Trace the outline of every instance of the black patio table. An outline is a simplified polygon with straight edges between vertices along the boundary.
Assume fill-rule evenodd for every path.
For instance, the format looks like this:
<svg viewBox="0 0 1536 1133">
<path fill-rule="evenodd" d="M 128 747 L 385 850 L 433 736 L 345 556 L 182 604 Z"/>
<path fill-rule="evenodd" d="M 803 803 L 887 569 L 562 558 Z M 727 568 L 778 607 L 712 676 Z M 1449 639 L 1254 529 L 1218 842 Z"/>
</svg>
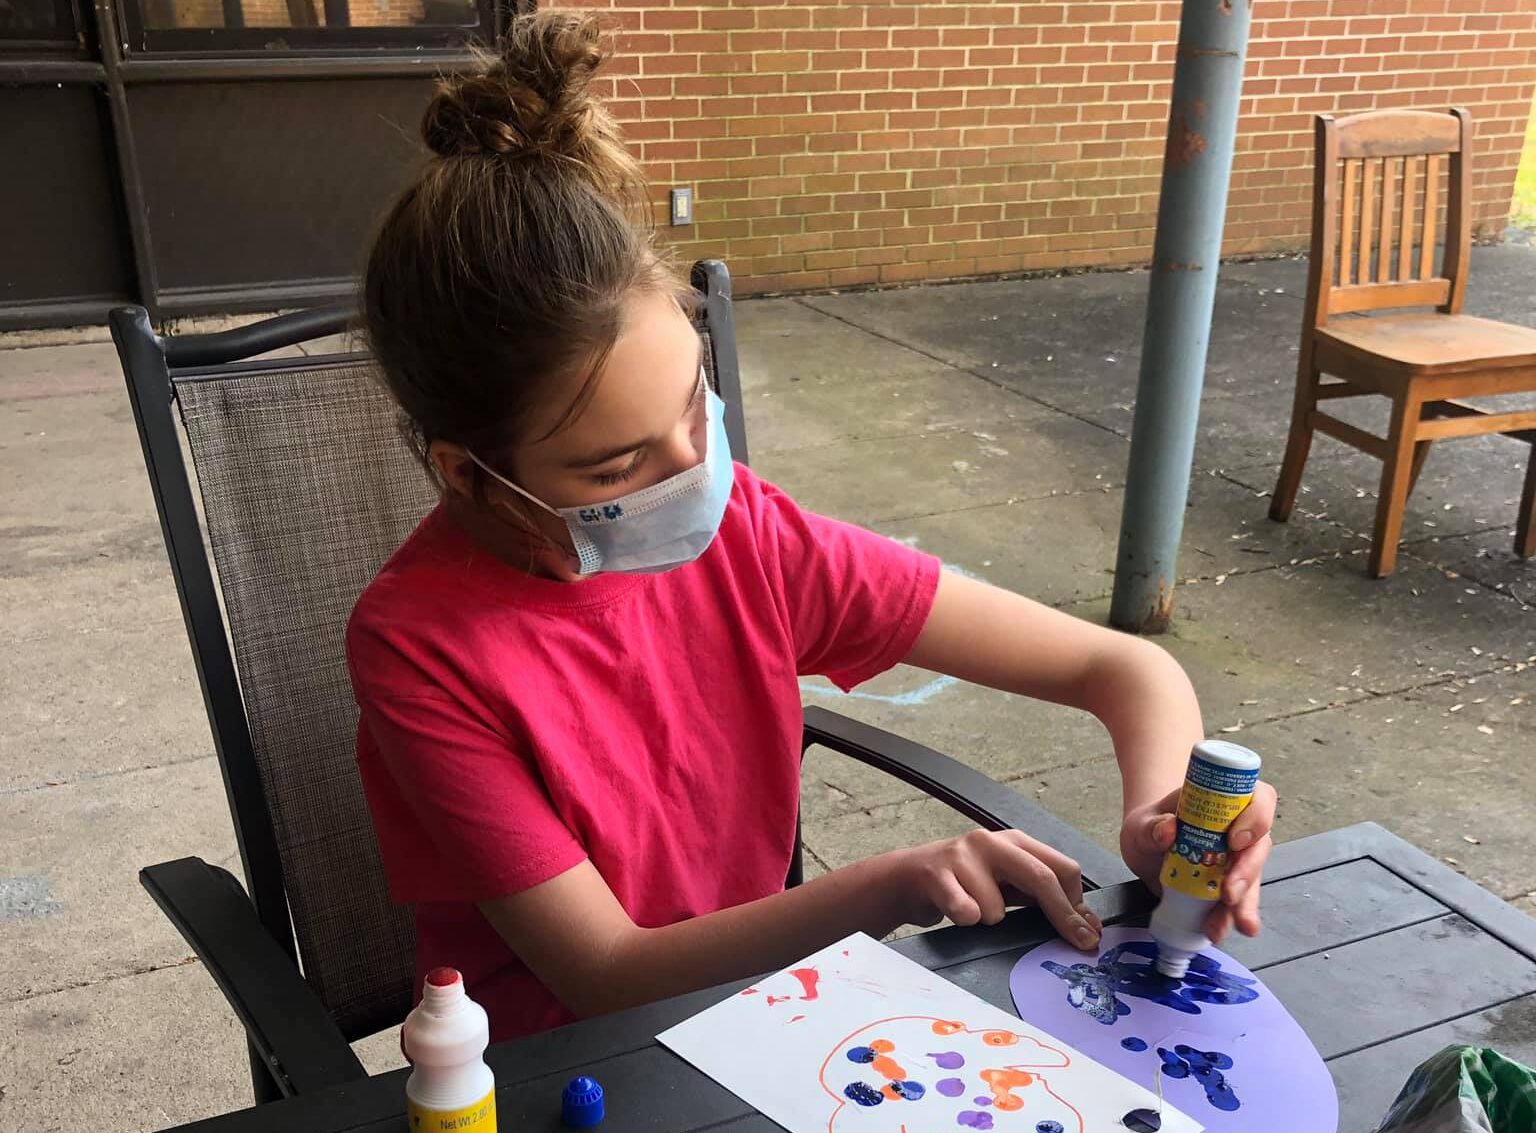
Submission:
<svg viewBox="0 0 1536 1133">
<path fill-rule="evenodd" d="M 1226 950 L 1258 974 L 1306 1030 L 1334 1074 L 1340 1097 L 1340 1133 L 1371 1131 L 1415 1064 L 1454 1041 L 1490 1046 L 1528 1063 L 1536 1062 L 1536 921 L 1381 827 L 1369 822 L 1277 846 L 1264 881 L 1264 932 L 1258 939 L 1230 939 Z M 494 1046 L 486 1054 L 497 1080 L 498 1128 L 507 1133 L 543 1133 L 560 1129 L 560 1093 L 570 1076 L 590 1073 L 608 1094 L 604 1132 L 769 1133 L 779 1128 L 656 1042 L 653 1036 L 741 988 L 745 983 L 705 991 Z M 404 1070 L 182 1126 L 185 1133 L 396 1133 L 404 1129 Z M 1021 952 L 1053 935 L 1038 912 L 1018 909 L 996 927 L 948 928 L 898 940 L 892 947 L 969 991 L 1011 1012 L 1008 976 Z M 1134 922 L 1149 912 L 1149 896 L 1138 883 L 1091 892 L 1087 901 L 1106 923 Z M 1333 1133 L 1298 1127 L 1294 1133 Z"/>
</svg>

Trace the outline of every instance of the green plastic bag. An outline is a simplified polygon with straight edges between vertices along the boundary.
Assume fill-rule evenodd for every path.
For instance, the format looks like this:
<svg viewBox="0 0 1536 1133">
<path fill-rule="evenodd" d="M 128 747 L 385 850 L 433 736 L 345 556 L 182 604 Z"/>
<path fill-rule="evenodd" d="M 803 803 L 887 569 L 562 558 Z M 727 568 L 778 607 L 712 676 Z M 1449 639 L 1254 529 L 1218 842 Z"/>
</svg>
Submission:
<svg viewBox="0 0 1536 1133">
<path fill-rule="evenodd" d="M 1375 1133 L 1533 1133 L 1536 1129 L 1536 1071 L 1491 1049 L 1468 1046 L 1450 1046 L 1417 1066 Z"/>
</svg>

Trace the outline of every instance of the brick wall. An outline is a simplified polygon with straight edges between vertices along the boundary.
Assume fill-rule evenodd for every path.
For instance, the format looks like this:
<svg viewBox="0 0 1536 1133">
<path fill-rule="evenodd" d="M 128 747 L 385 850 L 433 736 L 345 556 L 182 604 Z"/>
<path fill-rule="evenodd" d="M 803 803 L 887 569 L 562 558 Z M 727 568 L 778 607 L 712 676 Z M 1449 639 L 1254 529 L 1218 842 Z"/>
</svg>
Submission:
<svg viewBox="0 0 1536 1133">
<path fill-rule="evenodd" d="M 743 293 L 872 284 L 1147 261 L 1151 250 L 1179 3 L 1136 0 L 1060 3 L 720 0 L 706 7 L 652 0 L 546 0 L 607 10 L 623 34 L 601 87 L 647 166 L 659 203 L 673 184 L 695 188 L 695 225 L 669 231 L 687 257 L 724 257 Z M 1536 13 L 1531 0 L 1269 0 L 1256 6 L 1226 234 L 1228 255 L 1305 247 L 1310 213 L 1311 115 L 1384 107 L 1469 107 L 1476 122 L 1476 223 L 1481 236 L 1496 235 L 1508 215 L 1520 146 L 1536 82 Z"/>
</svg>

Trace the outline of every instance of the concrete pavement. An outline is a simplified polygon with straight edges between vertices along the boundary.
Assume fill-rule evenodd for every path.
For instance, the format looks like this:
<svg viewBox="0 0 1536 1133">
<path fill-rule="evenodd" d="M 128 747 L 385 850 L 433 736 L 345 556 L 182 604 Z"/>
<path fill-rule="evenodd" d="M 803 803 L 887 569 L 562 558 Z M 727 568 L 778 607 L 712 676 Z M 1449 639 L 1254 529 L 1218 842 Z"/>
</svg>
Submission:
<svg viewBox="0 0 1536 1133">
<path fill-rule="evenodd" d="M 207 975 L 136 883 L 138 866 L 187 853 L 233 864 L 234 844 L 200 697 L 116 360 L 108 344 L 86 343 L 0 352 L 0 601 L 0 1128 L 142 1130 L 225 1110 L 248 1102 L 243 1044 Z M 1287 839 L 1369 818 L 1381 822 L 1520 906 L 1536 912 L 1536 712 L 1536 567 L 1509 554 L 1525 448 L 1500 438 L 1442 443 L 1433 451 L 1410 507 L 1398 574 L 1378 583 L 1362 576 L 1379 466 L 1323 437 L 1316 442 L 1296 518 L 1280 527 L 1264 517 L 1289 412 L 1305 265 L 1286 260 L 1224 267 L 1180 572 L 1175 631 L 1162 640 L 1193 675 L 1210 727 L 1258 748 L 1283 799 L 1277 834 Z M 747 301 L 737 307 L 753 465 L 808 505 L 938 553 L 948 564 L 1091 619 L 1104 619 L 1111 580 L 1147 277 L 1126 273 Z M 805 696 L 957 754 L 1112 845 L 1119 788 L 1105 736 L 1087 716 L 897 669 L 848 698 L 813 680 Z M 805 763 L 806 842 L 813 869 L 835 867 L 891 846 L 958 830 L 955 819 L 905 786 L 816 751 Z M 1469 309 L 1536 327 L 1536 248 L 1507 246 L 1475 253 Z M 392 1034 L 364 1046 L 375 1069 L 398 1061 Z"/>
</svg>

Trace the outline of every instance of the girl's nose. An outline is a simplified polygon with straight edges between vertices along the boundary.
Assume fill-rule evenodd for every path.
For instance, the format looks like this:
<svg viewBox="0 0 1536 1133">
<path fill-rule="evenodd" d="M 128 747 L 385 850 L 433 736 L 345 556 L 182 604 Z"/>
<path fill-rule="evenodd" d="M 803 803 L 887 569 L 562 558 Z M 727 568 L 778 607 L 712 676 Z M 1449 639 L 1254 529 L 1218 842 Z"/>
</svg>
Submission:
<svg viewBox="0 0 1536 1133">
<path fill-rule="evenodd" d="M 664 479 L 691 469 L 703 461 L 706 455 L 707 428 L 702 403 L 697 412 L 679 423 L 668 437 L 665 445 L 659 454 L 666 469 Z"/>
</svg>

